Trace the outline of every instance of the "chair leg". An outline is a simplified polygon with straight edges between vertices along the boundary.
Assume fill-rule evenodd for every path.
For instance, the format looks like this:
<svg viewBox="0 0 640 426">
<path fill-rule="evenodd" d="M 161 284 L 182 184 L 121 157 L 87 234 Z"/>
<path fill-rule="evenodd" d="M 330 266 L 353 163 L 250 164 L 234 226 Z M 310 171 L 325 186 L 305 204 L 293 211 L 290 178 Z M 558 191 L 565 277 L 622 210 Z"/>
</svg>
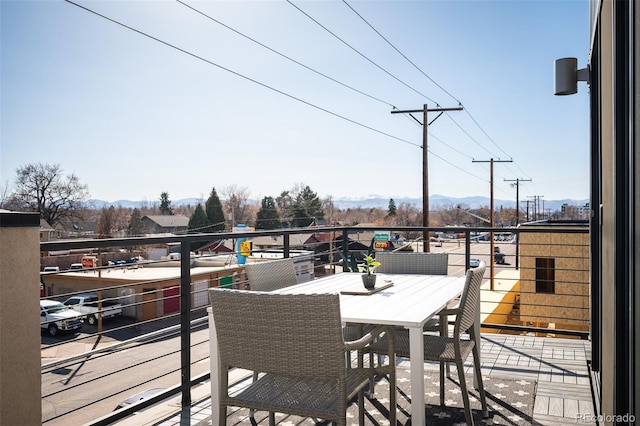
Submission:
<svg viewBox="0 0 640 426">
<path fill-rule="evenodd" d="M 255 415 L 255 410 L 251 409 L 249 411 L 249 415 L 251 419 L 254 419 Z M 257 381 L 259 376 L 257 372 L 254 371 L 253 374 L 253 382 L 255 382 Z"/>
<path fill-rule="evenodd" d="M 364 389 L 361 389 L 358 393 L 358 406 L 359 416 L 358 420 L 360 426 L 364 426 Z"/>
<path fill-rule="evenodd" d="M 460 384 L 464 406 L 465 414 L 466 421 L 468 426 L 473 426 L 474 424 L 473 418 L 470 406 L 469 395 L 468 390 L 466 385 L 466 381 L 464 373 L 462 361 L 456 361 L 456 367 L 457 367 Z"/>
<path fill-rule="evenodd" d="M 439 381 L 440 391 L 440 405 L 444 407 L 444 394 L 443 390 L 444 384 L 443 379 L 444 381 L 444 362 L 440 361 L 439 364 L 439 377 L 440 383 Z"/>
<path fill-rule="evenodd" d="M 395 426 L 397 422 L 396 419 L 397 406 L 396 371 L 395 365 L 396 365 L 395 353 L 393 351 L 389 356 L 389 366 L 390 370 L 389 375 L 389 390 L 390 388 L 389 401 L 390 406 L 389 409 L 389 418 L 390 426 Z"/>
<path fill-rule="evenodd" d="M 271 426 L 275 426 L 275 413 L 273 412 L 269 412 L 269 425 Z"/>
<path fill-rule="evenodd" d="M 221 425 L 226 425 L 226 418 L 227 410 L 225 405 L 220 405 L 219 408 L 219 417 L 218 424 Z"/>
<path fill-rule="evenodd" d="M 485 393 L 482 377 L 480 364 L 479 361 L 480 357 L 479 356 L 479 349 L 477 344 L 475 344 L 473 350 L 474 366 L 475 374 L 477 378 L 477 383 L 479 388 L 478 391 L 479 392 L 482 406 L 483 417 L 488 419 L 488 412 Z"/>
</svg>

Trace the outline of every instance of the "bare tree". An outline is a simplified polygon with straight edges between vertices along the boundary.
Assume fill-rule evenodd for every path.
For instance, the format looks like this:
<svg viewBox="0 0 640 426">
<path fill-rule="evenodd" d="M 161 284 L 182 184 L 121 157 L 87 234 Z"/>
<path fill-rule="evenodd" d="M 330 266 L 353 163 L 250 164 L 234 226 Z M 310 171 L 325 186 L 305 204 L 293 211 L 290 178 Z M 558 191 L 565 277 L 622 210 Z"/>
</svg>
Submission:
<svg viewBox="0 0 640 426">
<path fill-rule="evenodd" d="M 397 226 L 422 226 L 422 211 L 411 205 L 407 203 L 400 203 L 397 207 L 395 218 Z M 423 234 L 420 232 L 408 231 L 404 233 L 406 238 L 410 240 L 416 239 Z"/>
<path fill-rule="evenodd" d="M 99 238 L 109 238 L 113 237 L 113 233 L 117 230 L 117 223 L 116 225 L 117 218 L 116 211 L 113 205 L 108 208 L 104 207 L 101 209 L 101 213 L 100 218 L 98 222 L 98 230 Z"/>
<path fill-rule="evenodd" d="M 248 202 L 250 193 L 247 187 L 239 187 L 235 185 L 231 185 L 222 189 L 221 192 L 225 200 L 224 205 L 228 219 L 231 218 L 231 227 L 241 223 L 247 224 L 253 222 L 253 219 L 257 210 L 251 207 Z"/>
<path fill-rule="evenodd" d="M 16 190 L 10 197 L 10 204 L 20 211 L 37 211 L 44 220 L 52 226 L 54 226 L 64 220 L 76 217 L 78 212 L 84 208 L 84 203 L 89 197 L 88 187 L 81 183 L 75 174 L 64 176 L 61 166 L 38 163 L 19 167 L 16 171 Z"/>
<path fill-rule="evenodd" d="M 7 183 L 0 186 L 0 208 L 6 209 L 10 209 L 11 207 L 9 204 L 11 197 L 11 189 L 8 181 Z"/>
</svg>

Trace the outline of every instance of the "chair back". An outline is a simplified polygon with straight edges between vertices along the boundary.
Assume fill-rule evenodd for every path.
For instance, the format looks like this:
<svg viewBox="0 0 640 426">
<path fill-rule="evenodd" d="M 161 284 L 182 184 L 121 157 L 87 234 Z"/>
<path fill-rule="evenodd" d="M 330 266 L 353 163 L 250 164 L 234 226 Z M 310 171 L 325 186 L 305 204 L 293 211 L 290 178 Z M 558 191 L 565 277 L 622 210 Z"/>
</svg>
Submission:
<svg viewBox="0 0 640 426">
<path fill-rule="evenodd" d="M 346 371 L 339 301 L 339 294 L 294 295 L 211 288 L 209 294 L 218 343 L 221 372 L 233 367 L 268 373 L 289 376 L 322 377 L 344 378 Z"/>
<path fill-rule="evenodd" d="M 381 273 L 410 274 L 439 275 L 446 275 L 448 267 L 448 253 L 432 253 L 416 252 L 404 253 L 378 252 L 375 257 L 382 264 L 378 267 L 377 271 Z"/>
<path fill-rule="evenodd" d="M 255 291 L 271 291 L 297 284 L 296 272 L 292 257 L 283 259 L 270 261 L 263 261 L 245 264 L 245 270 L 249 284 L 250 290 Z"/>
<path fill-rule="evenodd" d="M 466 332 L 473 326 L 476 319 L 479 306 L 480 293 L 481 285 L 486 268 L 486 264 L 481 261 L 479 266 L 475 268 L 471 268 L 467 271 L 465 284 L 460 301 L 459 308 L 461 311 L 456 317 L 454 329 L 454 335 L 458 336 L 462 333 Z"/>
</svg>

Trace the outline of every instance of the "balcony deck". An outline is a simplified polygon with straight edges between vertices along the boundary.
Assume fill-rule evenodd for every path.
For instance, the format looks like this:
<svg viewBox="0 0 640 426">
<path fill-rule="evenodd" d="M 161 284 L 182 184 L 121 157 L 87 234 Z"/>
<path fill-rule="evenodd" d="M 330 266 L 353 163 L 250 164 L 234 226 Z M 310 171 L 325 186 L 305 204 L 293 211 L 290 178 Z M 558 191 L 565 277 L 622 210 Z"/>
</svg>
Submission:
<svg viewBox="0 0 640 426">
<path fill-rule="evenodd" d="M 573 339 L 482 333 L 481 353 L 483 377 L 538 380 L 533 413 L 533 424 L 539 425 L 596 424 L 595 419 L 589 421 L 595 413 L 590 382 L 590 376 L 587 363 L 591 346 L 589 341 Z M 176 403 L 166 403 L 161 406 L 152 407 L 115 424 L 122 426 L 135 425 L 175 426 L 180 425 L 211 425 L 211 403 L 207 384 L 194 393 L 195 402 L 191 407 L 176 411 Z M 437 364 L 431 364 L 433 369 L 437 369 Z"/>
</svg>

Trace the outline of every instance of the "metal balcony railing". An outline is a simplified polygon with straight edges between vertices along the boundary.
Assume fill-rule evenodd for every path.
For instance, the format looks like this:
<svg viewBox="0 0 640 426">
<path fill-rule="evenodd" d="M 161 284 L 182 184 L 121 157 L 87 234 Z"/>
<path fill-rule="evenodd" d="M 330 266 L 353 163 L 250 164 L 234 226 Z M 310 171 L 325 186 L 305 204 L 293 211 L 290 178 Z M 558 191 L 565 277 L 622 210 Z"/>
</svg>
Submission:
<svg viewBox="0 0 640 426">
<path fill-rule="evenodd" d="M 91 292 L 99 295 L 98 313 L 105 310 L 110 301 L 119 303 L 123 315 L 111 318 L 98 317 L 95 325 L 85 323 L 80 333 L 51 336 L 43 328 L 42 347 L 42 422 L 47 425 L 66 424 L 108 424 L 171 396 L 180 394 L 182 407 L 192 404 L 192 387 L 209 379 L 207 315 L 207 287 L 224 286 L 243 289 L 246 284 L 242 263 L 237 262 L 238 241 L 245 238 L 253 243 L 249 261 L 275 257 L 295 257 L 300 279 L 310 279 L 319 275 L 342 272 L 342 255 L 354 254 L 357 258 L 366 252 L 380 228 L 350 227 L 328 227 L 235 233 L 198 234 L 114 239 L 62 241 L 41 243 L 42 266 L 58 266 L 62 272 L 42 273 L 43 299 L 64 300 L 74 295 Z M 473 259 L 484 260 L 488 266 L 481 295 L 483 332 L 587 338 L 590 323 L 589 236 L 587 226 L 541 226 L 511 228 L 431 228 L 401 227 L 383 228 L 391 237 L 389 242 L 379 240 L 377 246 L 389 245 L 386 249 L 443 252 L 449 253 L 448 274 L 462 274 L 473 265 Z M 162 389 L 134 406 L 111 411 L 128 397 L 148 389 Z M 193 257 L 194 248 L 213 242 L 214 250 Z M 82 262 L 84 256 L 86 269 L 69 271 L 69 264 Z M 154 261 L 165 250 L 172 250 L 173 254 Z M 429 243 L 421 237 L 429 231 Z"/>
</svg>

